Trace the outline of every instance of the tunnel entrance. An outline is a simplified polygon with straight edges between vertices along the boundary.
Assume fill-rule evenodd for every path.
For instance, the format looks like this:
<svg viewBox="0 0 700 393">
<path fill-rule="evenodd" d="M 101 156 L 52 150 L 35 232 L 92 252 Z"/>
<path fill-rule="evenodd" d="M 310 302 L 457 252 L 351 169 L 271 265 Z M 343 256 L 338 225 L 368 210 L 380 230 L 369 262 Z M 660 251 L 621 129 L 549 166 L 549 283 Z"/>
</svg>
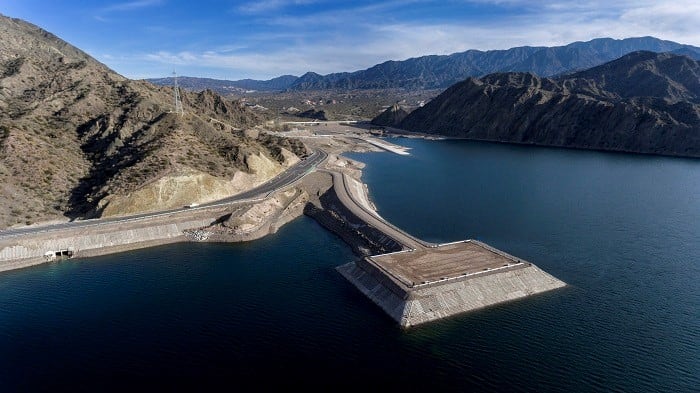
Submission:
<svg viewBox="0 0 700 393">
<path fill-rule="evenodd" d="M 44 258 L 48 261 L 52 261 L 58 259 L 68 259 L 73 257 L 74 256 L 74 252 L 73 248 L 69 247 L 65 249 L 61 249 L 57 251 L 48 251 L 44 254 Z"/>
</svg>

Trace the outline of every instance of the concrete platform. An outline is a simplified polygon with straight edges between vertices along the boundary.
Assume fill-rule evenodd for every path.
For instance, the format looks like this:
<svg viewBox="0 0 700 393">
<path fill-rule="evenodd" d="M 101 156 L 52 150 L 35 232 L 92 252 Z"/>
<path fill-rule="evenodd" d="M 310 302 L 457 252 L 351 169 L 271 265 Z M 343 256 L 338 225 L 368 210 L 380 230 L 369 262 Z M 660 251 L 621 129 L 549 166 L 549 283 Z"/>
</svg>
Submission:
<svg viewBox="0 0 700 393">
<path fill-rule="evenodd" d="M 562 287 L 567 285 L 534 265 L 475 240 L 467 240 L 433 247 L 367 257 L 355 262 L 338 267 L 338 271 L 403 327 L 408 327 L 488 306 L 521 298 Z"/>
<path fill-rule="evenodd" d="M 408 287 L 414 287 L 467 276 L 476 274 L 491 273 L 501 269 L 523 267 L 526 262 L 477 241 L 467 240 L 465 241 L 446 244 L 431 248 L 426 248 L 369 257 L 369 261 L 390 275 L 395 279 Z"/>
</svg>

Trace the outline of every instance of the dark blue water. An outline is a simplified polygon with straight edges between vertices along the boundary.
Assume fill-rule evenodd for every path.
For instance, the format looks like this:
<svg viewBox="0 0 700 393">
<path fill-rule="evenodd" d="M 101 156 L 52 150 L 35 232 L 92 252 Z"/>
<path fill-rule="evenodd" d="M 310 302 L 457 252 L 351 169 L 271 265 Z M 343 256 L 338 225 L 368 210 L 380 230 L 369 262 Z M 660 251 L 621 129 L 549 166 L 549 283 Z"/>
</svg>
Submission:
<svg viewBox="0 0 700 393">
<path fill-rule="evenodd" d="M 65 390 L 99 390 L 149 386 L 164 388 L 199 388 L 224 383 L 228 391 L 308 387 L 448 391 L 698 391 L 700 375 L 700 161 L 680 159 L 449 141 L 396 140 L 413 148 L 411 157 L 382 153 L 353 155 L 368 163 L 364 177 L 381 214 L 408 231 L 431 242 L 477 238 L 529 260 L 572 285 L 566 289 L 403 331 L 337 274 L 333 268 L 354 258 L 347 246 L 304 216 L 270 237 L 246 244 L 180 244 L 97 258 L 56 263 L 0 274 L 0 391 Z"/>
</svg>

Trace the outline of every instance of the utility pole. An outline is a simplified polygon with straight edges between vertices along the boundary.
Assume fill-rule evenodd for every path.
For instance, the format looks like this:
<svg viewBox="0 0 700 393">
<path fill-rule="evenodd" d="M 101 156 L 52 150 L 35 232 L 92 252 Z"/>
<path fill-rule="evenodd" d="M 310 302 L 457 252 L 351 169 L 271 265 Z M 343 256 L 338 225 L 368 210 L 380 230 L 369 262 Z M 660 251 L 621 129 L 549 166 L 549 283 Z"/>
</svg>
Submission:
<svg viewBox="0 0 700 393">
<path fill-rule="evenodd" d="M 174 71 L 173 73 L 174 85 L 174 92 L 175 108 L 174 112 L 182 116 L 184 113 L 179 90 L 177 79 L 177 75 Z"/>
</svg>

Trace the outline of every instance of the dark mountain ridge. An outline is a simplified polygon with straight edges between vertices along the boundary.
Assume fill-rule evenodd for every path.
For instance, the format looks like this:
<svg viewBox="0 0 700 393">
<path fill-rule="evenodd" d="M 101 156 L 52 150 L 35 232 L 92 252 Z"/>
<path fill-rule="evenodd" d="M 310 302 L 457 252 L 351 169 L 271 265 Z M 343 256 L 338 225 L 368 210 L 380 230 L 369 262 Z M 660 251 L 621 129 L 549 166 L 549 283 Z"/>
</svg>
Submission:
<svg viewBox="0 0 700 393">
<path fill-rule="evenodd" d="M 582 70 L 614 60 L 634 51 L 671 52 L 685 55 L 695 59 L 700 59 L 700 48 L 650 37 L 636 37 L 623 39 L 601 38 L 554 47 L 533 47 L 529 46 L 517 47 L 505 50 L 491 50 L 487 51 L 473 50 L 447 55 L 431 55 L 413 58 L 401 61 L 387 61 L 364 70 L 323 75 L 312 72 L 308 72 L 300 77 L 285 76 L 266 81 L 228 81 L 206 80 L 195 82 L 182 81 L 182 86 L 196 90 L 211 88 L 221 93 L 237 89 L 266 91 L 293 90 L 320 90 L 337 89 L 341 90 L 403 88 L 413 90 L 445 88 L 468 77 L 477 77 L 496 72 L 531 72 L 540 76 L 550 76 Z M 172 80 L 165 78 L 160 80 L 150 79 L 152 83 L 172 85 Z"/>
<path fill-rule="evenodd" d="M 700 63 L 688 57 L 665 53 L 641 52 L 631 53 L 611 62 L 580 72 L 555 78 L 542 78 L 529 73 L 497 73 L 478 78 L 470 78 L 451 87 L 423 107 L 416 110 L 399 123 L 398 127 L 408 130 L 481 140 L 554 146 L 684 156 L 700 157 Z"/>
</svg>

